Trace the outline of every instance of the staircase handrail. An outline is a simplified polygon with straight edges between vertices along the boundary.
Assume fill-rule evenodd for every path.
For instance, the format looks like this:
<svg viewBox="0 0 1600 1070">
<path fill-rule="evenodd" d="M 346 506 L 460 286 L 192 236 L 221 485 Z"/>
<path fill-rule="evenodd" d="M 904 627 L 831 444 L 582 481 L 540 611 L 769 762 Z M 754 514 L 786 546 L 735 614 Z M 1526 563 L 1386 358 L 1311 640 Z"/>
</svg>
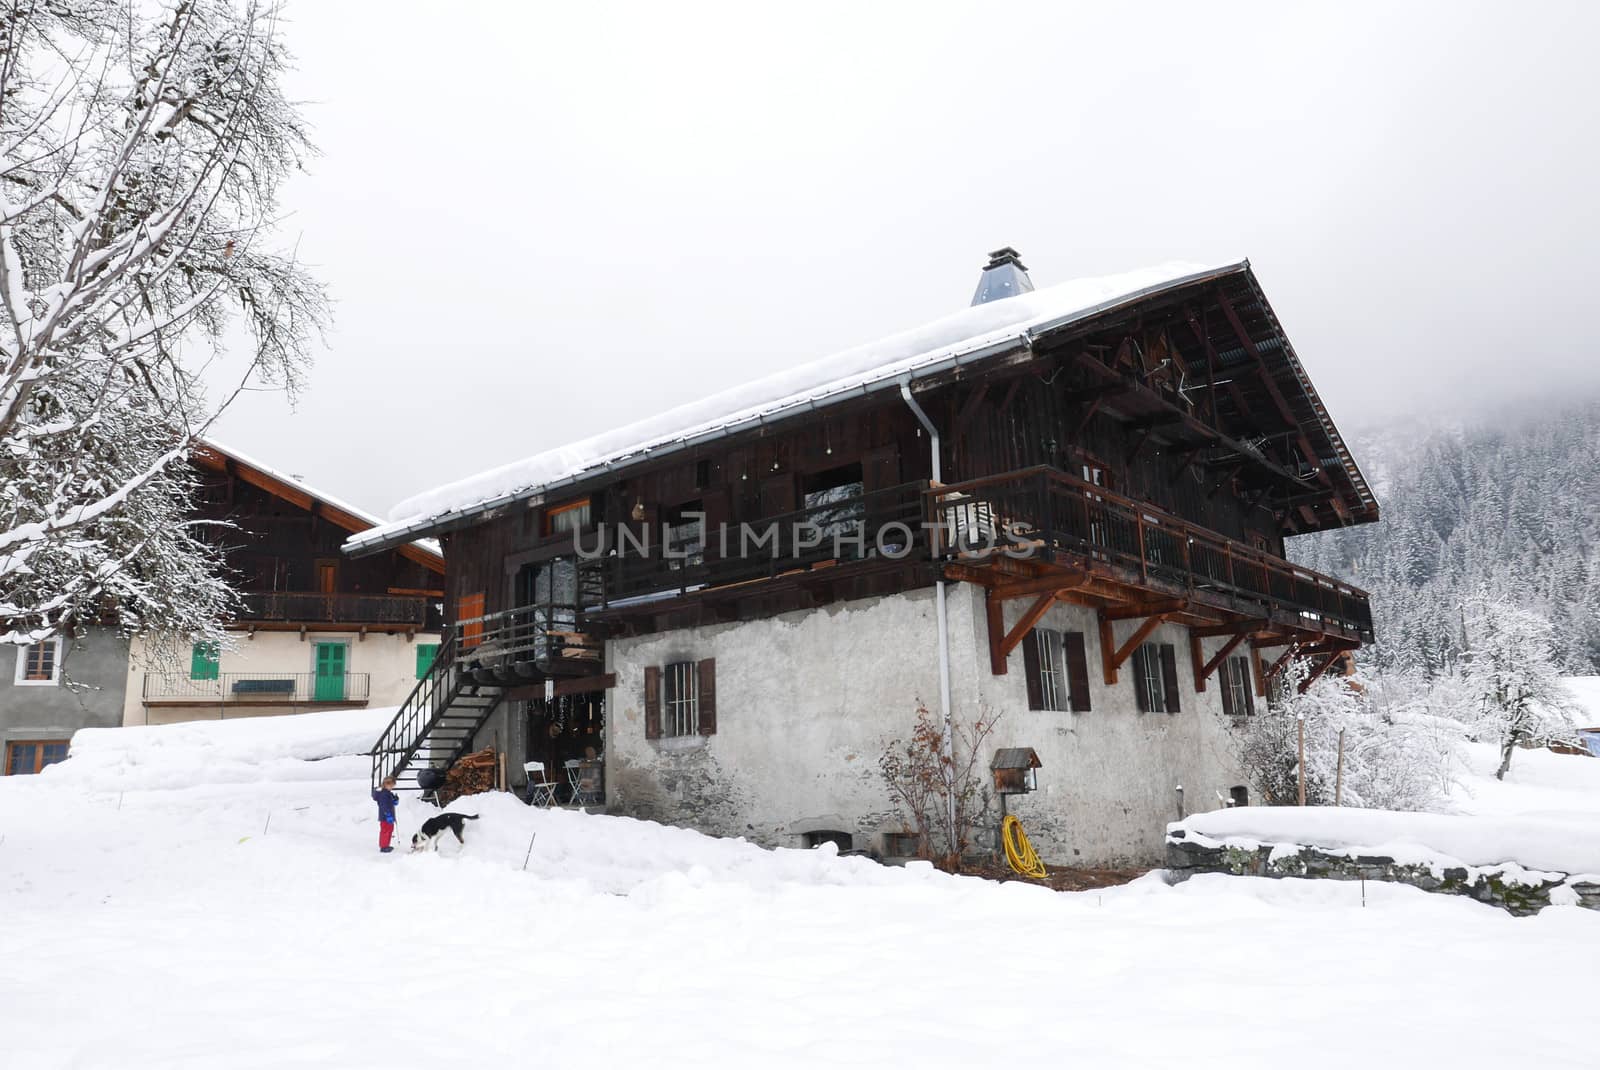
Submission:
<svg viewBox="0 0 1600 1070">
<path fill-rule="evenodd" d="M 446 633 L 428 670 L 399 708 L 395 716 L 372 747 L 372 786 L 377 788 L 386 777 L 399 771 L 416 751 L 442 704 L 449 701 L 452 681 L 456 673 L 454 633 Z"/>
</svg>

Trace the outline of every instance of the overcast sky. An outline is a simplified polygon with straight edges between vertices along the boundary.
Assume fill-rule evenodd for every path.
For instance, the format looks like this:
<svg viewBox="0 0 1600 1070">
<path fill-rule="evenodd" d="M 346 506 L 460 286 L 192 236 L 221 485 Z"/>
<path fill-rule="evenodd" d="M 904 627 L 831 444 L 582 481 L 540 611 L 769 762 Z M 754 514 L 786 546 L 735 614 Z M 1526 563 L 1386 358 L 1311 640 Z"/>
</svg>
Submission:
<svg viewBox="0 0 1600 1070">
<path fill-rule="evenodd" d="M 322 156 L 290 186 L 284 234 L 333 290 L 337 321 L 295 412 L 277 394 L 247 397 L 219 427 L 222 440 L 381 515 L 404 495 L 656 412 L 731 384 L 907 328 L 966 306 L 989 249 L 1017 246 L 1038 286 L 1176 259 L 1212 261 L 1247 255 L 1337 422 L 1347 427 L 1453 404 L 1600 384 L 1590 337 L 1600 233 L 1595 204 L 1600 137 L 1599 4 L 1194 4 L 786 5 L 421 3 L 290 0 L 283 34 L 299 58 L 293 91 L 304 100 Z"/>
</svg>

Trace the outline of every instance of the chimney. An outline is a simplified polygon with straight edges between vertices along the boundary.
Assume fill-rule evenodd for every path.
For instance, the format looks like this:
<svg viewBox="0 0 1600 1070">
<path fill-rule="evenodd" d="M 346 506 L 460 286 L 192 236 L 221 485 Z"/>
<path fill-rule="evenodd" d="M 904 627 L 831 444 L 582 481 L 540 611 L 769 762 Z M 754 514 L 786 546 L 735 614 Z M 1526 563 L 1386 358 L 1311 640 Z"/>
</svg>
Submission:
<svg viewBox="0 0 1600 1070">
<path fill-rule="evenodd" d="M 1034 288 L 1026 268 L 1021 262 L 1017 251 L 1009 247 L 1005 247 L 990 254 L 990 260 L 981 274 L 979 284 L 971 302 L 972 306 L 1015 296 L 1022 293 L 1031 292 Z"/>
</svg>

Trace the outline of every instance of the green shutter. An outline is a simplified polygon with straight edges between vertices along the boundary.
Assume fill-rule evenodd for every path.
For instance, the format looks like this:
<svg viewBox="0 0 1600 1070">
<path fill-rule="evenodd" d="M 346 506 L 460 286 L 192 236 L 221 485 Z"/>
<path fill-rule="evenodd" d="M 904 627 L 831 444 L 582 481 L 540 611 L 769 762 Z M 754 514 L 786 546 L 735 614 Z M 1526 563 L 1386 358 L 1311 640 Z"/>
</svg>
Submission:
<svg viewBox="0 0 1600 1070">
<path fill-rule="evenodd" d="M 430 644 L 418 644 L 416 648 L 416 667 L 415 674 L 417 679 L 423 679 L 430 669 L 439 649 L 439 644 L 434 643 Z"/>
<path fill-rule="evenodd" d="M 190 675 L 192 680 L 215 680 L 219 678 L 220 650 L 216 642 L 195 643 L 192 650 Z"/>
</svg>

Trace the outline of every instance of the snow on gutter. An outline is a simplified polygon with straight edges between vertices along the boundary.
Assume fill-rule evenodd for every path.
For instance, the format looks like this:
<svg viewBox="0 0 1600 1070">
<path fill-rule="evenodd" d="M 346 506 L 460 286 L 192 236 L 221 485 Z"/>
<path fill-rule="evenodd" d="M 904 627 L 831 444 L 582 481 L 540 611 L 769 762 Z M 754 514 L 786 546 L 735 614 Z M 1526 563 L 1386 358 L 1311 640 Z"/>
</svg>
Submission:
<svg viewBox="0 0 1600 1070">
<path fill-rule="evenodd" d="M 659 458 L 885 390 L 897 390 L 902 379 L 921 380 L 1029 346 L 1039 336 L 1166 292 L 1248 270 L 1248 260 L 1243 259 L 1212 266 L 1170 265 L 1101 280 L 1077 280 L 977 308 L 991 309 L 1017 302 L 1025 306 L 1071 287 L 1157 275 L 1157 280 L 1063 312 L 1051 312 L 939 346 L 763 403 L 760 411 L 722 417 L 723 422 L 703 421 L 682 431 L 633 444 L 553 478 L 521 485 L 456 506 L 401 518 L 351 536 L 342 546 L 345 553 L 357 557 L 375 553 L 520 501 L 555 492 Z M 485 477 L 461 481 L 468 486 Z"/>
</svg>

